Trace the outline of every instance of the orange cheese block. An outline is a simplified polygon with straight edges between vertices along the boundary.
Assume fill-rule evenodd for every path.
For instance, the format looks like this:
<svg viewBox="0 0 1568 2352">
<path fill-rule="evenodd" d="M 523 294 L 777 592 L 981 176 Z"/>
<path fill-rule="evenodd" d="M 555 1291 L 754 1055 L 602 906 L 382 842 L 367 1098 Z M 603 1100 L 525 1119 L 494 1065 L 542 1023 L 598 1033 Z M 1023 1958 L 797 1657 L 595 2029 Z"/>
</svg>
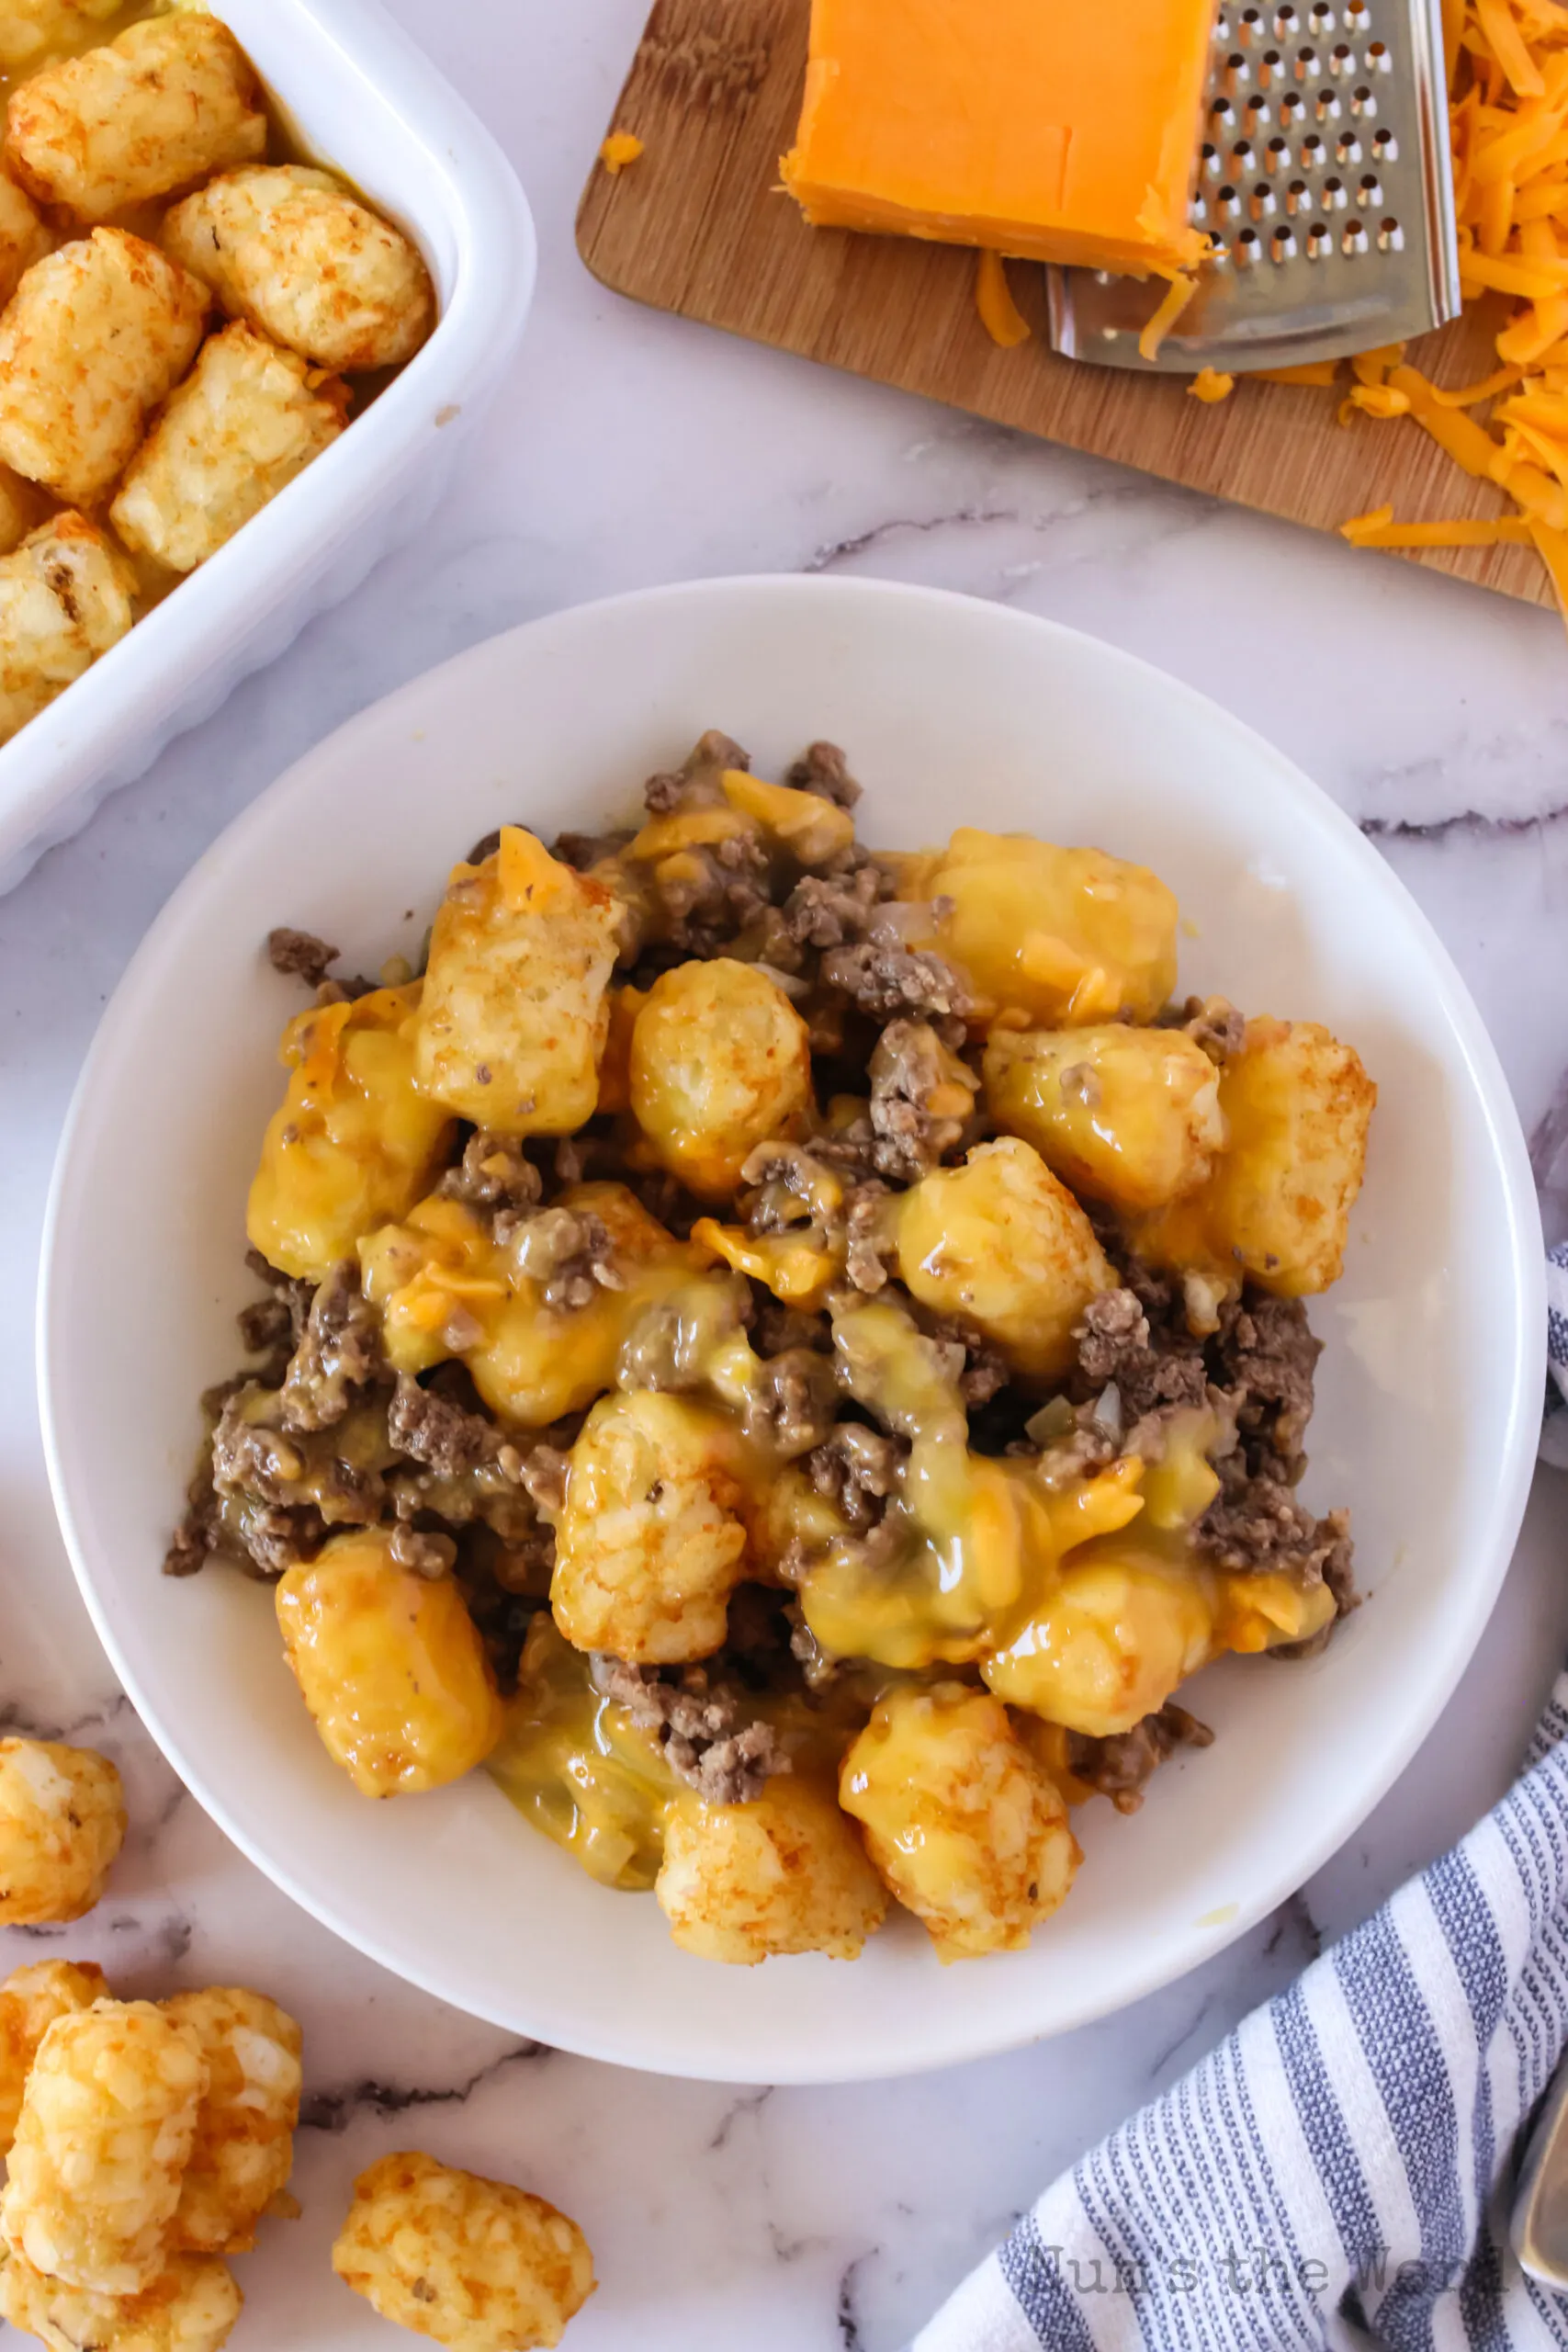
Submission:
<svg viewBox="0 0 1568 2352">
<path fill-rule="evenodd" d="M 1188 223 L 1216 0 L 813 0 L 808 71 L 796 145 L 782 163 L 784 182 L 814 225 L 900 233 L 1139 276 L 1193 267 L 1206 243 Z"/>
</svg>

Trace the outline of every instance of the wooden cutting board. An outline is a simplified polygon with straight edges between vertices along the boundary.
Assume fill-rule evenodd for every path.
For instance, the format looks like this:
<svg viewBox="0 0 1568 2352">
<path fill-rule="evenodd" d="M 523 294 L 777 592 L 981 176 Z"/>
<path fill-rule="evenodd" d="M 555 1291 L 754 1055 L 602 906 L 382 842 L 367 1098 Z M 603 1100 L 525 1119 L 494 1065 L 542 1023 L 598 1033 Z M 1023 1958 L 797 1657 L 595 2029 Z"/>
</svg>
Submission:
<svg viewBox="0 0 1568 2352">
<path fill-rule="evenodd" d="M 579 250 L 596 277 L 623 295 L 1321 530 L 1392 499 L 1399 520 L 1497 515 L 1506 506 L 1496 490 L 1466 478 L 1416 426 L 1359 418 L 1341 428 L 1330 390 L 1241 383 L 1228 401 L 1207 407 L 1188 397 L 1184 383 L 1074 364 L 1054 356 L 1045 339 L 1043 271 L 1015 263 L 1009 272 L 1016 299 L 1036 331 L 1031 342 L 1006 352 L 993 345 L 976 315 L 974 253 L 913 241 L 810 230 L 778 185 L 778 158 L 792 144 L 805 69 L 809 0 L 657 0 L 610 126 L 644 141 L 644 156 L 615 178 L 595 164 L 578 214 Z M 1552 594 L 1533 548 L 1424 550 L 1413 559 L 1524 599 L 1550 605 Z M 1414 360 L 1445 384 L 1477 380 L 1490 371 L 1497 320 L 1472 316 L 1411 349 Z"/>
</svg>

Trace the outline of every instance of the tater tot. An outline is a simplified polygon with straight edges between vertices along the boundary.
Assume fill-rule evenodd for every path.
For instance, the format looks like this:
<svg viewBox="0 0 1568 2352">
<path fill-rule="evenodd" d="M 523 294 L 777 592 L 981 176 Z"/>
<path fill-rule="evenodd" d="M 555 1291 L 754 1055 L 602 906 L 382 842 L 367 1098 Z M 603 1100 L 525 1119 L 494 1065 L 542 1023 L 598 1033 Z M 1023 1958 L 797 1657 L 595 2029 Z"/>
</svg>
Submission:
<svg viewBox="0 0 1568 2352">
<path fill-rule="evenodd" d="M 127 1819 L 120 1777 L 114 1764 L 95 1751 L 57 1743 L 10 1737 L 0 1739 L 0 1926 L 21 1926 L 70 1921 L 80 1917 L 96 1903 L 125 1837 Z"/>
<path fill-rule="evenodd" d="M 333 2248 L 333 2265 L 338 2277 L 384 2318 L 457 2352 L 527 2352 L 557 2346 L 567 2324 L 596 2288 L 591 2250 L 579 2226 L 544 2199 L 512 2186 L 444 2165 L 412 2151 L 386 2155 L 357 2178 L 351 2210 Z"/>
<path fill-rule="evenodd" d="M 177 571 L 189 572 L 212 555 L 343 432 L 345 421 L 343 389 L 332 382 L 312 388 L 308 363 L 237 322 L 208 341 L 190 376 L 175 390 L 128 469 L 108 513 L 124 543 Z"/>
<path fill-rule="evenodd" d="M 350 1002 L 314 1007 L 288 1022 L 278 1050 L 290 1073 L 283 1102 L 268 1125 L 247 1204 L 247 1238 L 272 1265 L 297 1278 L 322 1283 L 365 1235 L 408 1212 L 424 1194 L 453 1130 L 448 1113 L 418 1091 L 414 1080 L 415 1031 L 421 983 L 374 990 Z"/>
<path fill-rule="evenodd" d="M 558 1519 L 551 1603 L 557 1624 L 573 1645 L 646 1664 L 691 1662 L 714 1654 L 725 1640 L 729 1598 L 744 1576 L 748 1539 L 733 1424 L 679 1396 L 641 1391 L 604 1396 L 594 1405 L 571 1451 L 565 1501 Z"/>
<path fill-rule="evenodd" d="M 1138 1544 L 1135 1534 L 1103 1537 L 1071 1553 L 1035 1614 L 1011 1634 L 1005 1646 L 982 1659 L 984 1679 L 1001 1699 L 1089 1736 L 1111 1736 L 1125 1733 L 1166 1703 L 1178 1686 L 1217 1654 L 1224 1582 L 1217 1572 L 1200 1564 L 1170 1559 Z"/>
<path fill-rule="evenodd" d="M 10 2148 L 32 2063 L 43 2036 L 57 2017 L 86 2009 L 108 1992 L 103 1971 L 94 1964 L 48 1961 L 17 1969 L 0 1988 L 0 2157 Z"/>
<path fill-rule="evenodd" d="M 26 271 L 53 250 L 57 240 L 28 195 L 6 169 L 4 156 L 0 153 L 0 309 L 9 302 Z"/>
<path fill-rule="evenodd" d="M 243 2296 L 223 2263 L 212 2258 L 176 2256 L 149 2287 L 133 2296 L 117 2297 L 93 2292 L 42 2274 L 20 2256 L 0 2253 L 0 2314 L 15 2327 L 37 2337 L 51 2352 L 220 2352 L 241 2312 Z"/>
<path fill-rule="evenodd" d="M 276 1605 L 288 1658 L 324 1745 L 363 1794 L 375 1798 L 425 1791 L 455 1781 L 484 1760 L 503 1730 L 503 1711 L 480 1639 L 455 1580 L 402 1565 L 398 1531 L 382 1527 L 344 1533 L 329 1541 L 313 1562 L 290 1568 L 276 1587 Z"/>
<path fill-rule="evenodd" d="M 130 629 L 133 615 L 130 570 L 105 536 L 79 515 L 67 513 L 31 532 L 10 554 L 0 558 L 0 744 L 8 741 Z"/>
<path fill-rule="evenodd" d="M 134 2295 L 152 2285 L 164 2267 L 166 2233 L 178 2203 L 182 2176 L 190 2154 L 209 2071 L 193 2037 L 150 2003 L 110 2001 L 51 2024 L 31 2069 L 9 2159 L 9 2177 L 0 2203 L 0 2228 L 10 2248 L 42 2272 L 98 2294 Z"/>
<path fill-rule="evenodd" d="M 1377 1091 L 1356 1053 L 1320 1024 L 1261 1017 L 1248 1021 L 1243 1050 L 1226 1061 L 1219 1101 L 1230 1138 L 1203 1189 L 1136 1224 L 1133 1236 L 1139 1251 L 1164 1267 L 1210 1269 L 1235 1288 L 1241 1272 L 1280 1296 L 1303 1296 L 1327 1289 L 1342 1272 L 1350 1214 L 1359 1193 Z"/>
<path fill-rule="evenodd" d="M 630 1050 L 629 1093 L 633 1116 L 657 1159 L 700 1196 L 719 1201 L 733 1192 L 746 1159 L 759 1144 L 792 1133 L 811 1100 L 811 1066 L 807 1026 L 778 985 L 756 967 L 723 957 L 682 964 L 657 978 L 636 1017 Z"/>
<path fill-rule="evenodd" d="M 1075 1327 L 1090 1300 L 1117 1281 L 1082 1208 L 1031 1145 L 1009 1136 L 973 1148 L 962 1168 L 933 1171 L 901 1198 L 897 1216 L 897 1271 L 913 1295 L 932 1309 L 968 1320 L 1002 1351 L 1016 1372 L 1028 1378 L 1049 1379 L 1061 1375 L 1073 1362 Z"/>
<path fill-rule="evenodd" d="M 1013 1008 L 1043 1023 L 1087 1023 L 1117 1018 L 1151 1021 L 1170 994 L 1176 979 L 1178 901 L 1153 872 L 1091 847 L 1063 847 L 1030 837 L 961 827 L 944 849 L 900 861 L 899 898 L 941 900 L 947 908 L 931 938 L 968 973 L 993 1012 Z"/>
<path fill-rule="evenodd" d="M 942 1962 L 1022 1948 L 1036 1926 L 1065 1900 L 1081 1858 L 1060 1792 L 1012 1728 L 1002 1704 L 959 1683 L 943 1683 L 928 1690 L 901 1686 L 882 1699 L 844 1758 L 840 1779 L 840 1804 L 863 1823 L 871 1857 L 894 1896 L 923 1920 Z"/>
<path fill-rule="evenodd" d="M 260 160 L 265 151 L 267 130 L 255 74 L 228 28 L 206 13 L 182 12 L 134 23 L 111 42 L 39 71 L 12 93 L 7 108 L 7 148 L 15 176 L 41 202 L 61 207 L 84 222 L 96 223 L 124 209 L 185 189 L 210 174 Z"/>
<path fill-rule="evenodd" d="M 223 310 L 321 366 L 346 372 L 400 365 L 417 352 L 434 322 L 434 294 L 424 263 L 407 237 L 351 197 L 327 172 L 288 164 L 242 170 L 218 177 L 169 212 L 161 233 L 166 251 L 209 284 Z"/>
<path fill-rule="evenodd" d="M 301 2089 L 301 2032 L 297 2022 L 271 2000 L 243 1987 L 212 1987 L 176 1995 L 161 2003 L 164 2012 L 195 2038 L 208 2064 L 209 2076 L 169 2240 L 171 2247 L 193 2253 L 230 2254 L 247 2251 L 254 2245 L 255 2222 L 289 2178 Z"/>
<path fill-rule="evenodd" d="M 26 66 L 41 58 L 47 51 L 79 38 L 91 27 L 120 12 L 124 0 L 8 0 L 0 13 L 0 70 Z"/>
<path fill-rule="evenodd" d="M 531 832 L 505 825 L 497 850 L 477 866 L 457 866 L 433 927 L 416 1043 L 417 1081 L 434 1101 L 500 1136 L 568 1135 L 593 1114 L 609 1023 L 608 980 L 615 959 L 617 911 L 610 890 L 551 856 Z"/>
<path fill-rule="evenodd" d="M 687 1790 L 675 1800 L 666 1826 L 664 1860 L 654 1889 L 677 1946 L 697 1956 L 734 1965 L 753 1965 L 770 1957 L 808 1952 L 854 1960 L 886 1915 L 884 1891 L 857 1831 L 827 1791 L 805 1777 L 773 1777 L 756 1801 L 739 1805 L 712 1805 Z"/>
<path fill-rule="evenodd" d="M 72 504 L 91 505 L 109 491 L 136 450 L 149 413 L 184 375 L 199 345 L 210 299 L 206 286 L 152 245 L 123 230 L 100 228 L 42 259 L 28 271 L 0 321 L 0 459 Z"/>
<path fill-rule="evenodd" d="M 1182 1031 L 1111 1024 L 1085 1029 L 996 1033 L 983 1061 L 986 1100 L 998 1125 L 1025 1138 L 1073 1191 L 1131 1211 L 1152 1209 L 1193 1190 L 1205 1180 L 1227 1131 L 1219 1105 L 1219 1072 L 1196 1041 Z"/>
</svg>

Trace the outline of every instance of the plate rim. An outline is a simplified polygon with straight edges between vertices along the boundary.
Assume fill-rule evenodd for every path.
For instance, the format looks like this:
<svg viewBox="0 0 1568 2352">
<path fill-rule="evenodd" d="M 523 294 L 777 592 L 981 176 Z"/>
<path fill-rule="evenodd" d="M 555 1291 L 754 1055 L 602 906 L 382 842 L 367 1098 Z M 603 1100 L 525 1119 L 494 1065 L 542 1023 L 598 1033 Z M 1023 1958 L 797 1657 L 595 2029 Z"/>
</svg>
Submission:
<svg viewBox="0 0 1568 2352">
<path fill-rule="evenodd" d="M 991 2057 L 1089 2025 L 1174 1984 L 1246 1934 L 1344 1846 L 1402 1775 L 1451 1698 L 1487 1624 L 1518 1539 L 1534 1467 L 1546 1280 L 1538 1200 L 1522 1127 L 1495 1046 L 1456 964 L 1422 908 L 1348 815 L 1290 756 L 1221 703 L 1149 661 L 1089 631 L 956 591 L 875 577 L 757 572 L 657 584 L 558 608 L 479 640 L 351 715 L 273 779 L 213 840 L 160 908 L 110 995 L 83 1062 L 60 1135 L 39 1241 L 35 1351 L 39 1418 L 50 1488 L 76 1584 L 110 1664 L 144 1727 L 204 1811 L 269 1882 L 341 1939 L 407 1984 L 507 2031 L 526 2032 L 513 2014 L 455 1993 L 423 1964 L 396 1954 L 379 1934 L 346 1925 L 330 1893 L 303 1883 L 283 1852 L 273 1853 L 233 1819 L 129 1664 L 96 1582 L 73 1510 L 58 1393 L 62 1305 L 62 1231 L 88 1162 L 73 1147 L 90 1114 L 98 1075 L 136 1023 L 136 999 L 214 873 L 243 851 L 283 799 L 308 789 L 312 768 L 416 704 L 433 683 L 494 660 L 500 646 L 590 628 L 607 612 L 757 595 L 852 604 L 892 600 L 951 611 L 953 617 L 1022 635 L 1047 634 L 1139 674 L 1236 741 L 1266 752 L 1279 785 L 1320 828 L 1348 846 L 1420 941 L 1442 1014 L 1458 1046 L 1504 1191 L 1513 1308 L 1507 1402 L 1489 1544 L 1466 1578 L 1467 1609 L 1446 1622 L 1441 1658 L 1404 1733 L 1353 1803 L 1292 1850 L 1284 1881 L 1244 1900 L 1224 1922 L 1190 1928 L 1174 1965 L 1168 1952 L 1130 1971 L 1108 1996 L 1089 1987 L 1034 2032 L 987 2029 L 985 2004 L 975 2005 L 972 2030 L 889 2061 L 768 2061 L 771 2081 L 800 2086 L 897 2078 Z M 651 2053 L 607 2020 L 601 2030 L 551 2027 L 538 2037 L 585 2058 L 683 2079 L 754 2082 L 755 2066 L 682 2064 L 675 2052 Z"/>
</svg>

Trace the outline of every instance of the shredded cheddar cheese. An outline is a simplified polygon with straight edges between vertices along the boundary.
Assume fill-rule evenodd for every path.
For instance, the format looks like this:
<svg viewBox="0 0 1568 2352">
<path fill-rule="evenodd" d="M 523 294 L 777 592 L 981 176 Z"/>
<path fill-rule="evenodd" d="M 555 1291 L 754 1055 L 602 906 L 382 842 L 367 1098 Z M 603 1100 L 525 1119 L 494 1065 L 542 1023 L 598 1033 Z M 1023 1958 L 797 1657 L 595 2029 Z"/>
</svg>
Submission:
<svg viewBox="0 0 1568 2352">
<path fill-rule="evenodd" d="M 616 176 L 626 168 L 638 160 L 645 152 L 644 142 L 635 135 L 626 131 L 616 131 L 606 137 L 598 152 L 608 175 Z"/>
<path fill-rule="evenodd" d="M 1234 375 L 1203 367 L 1188 388 L 1189 396 L 1205 404 L 1216 403 L 1229 397 L 1235 388 L 1235 379 Z"/>
<path fill-rule="evenodd" d="M 1172 275 L 1166 295 L 1140 334 L 1138 347 L 1140 355 L 1146 362 L 1152 362 L 1168 334 L 1179 319 L 1197 291 L 1197 280 L 1189 275 Z"/>
<path fill-rule="evenodd" d="M 991 248 L 980 250 L 976 284 L 976 306 L 983 324 L 993 342 L 1004 349 L 1015 347 L 1031 338 L 1032 329 L 1019 309 L 1010 288 L 1003 255 Z"/>
</svg>

